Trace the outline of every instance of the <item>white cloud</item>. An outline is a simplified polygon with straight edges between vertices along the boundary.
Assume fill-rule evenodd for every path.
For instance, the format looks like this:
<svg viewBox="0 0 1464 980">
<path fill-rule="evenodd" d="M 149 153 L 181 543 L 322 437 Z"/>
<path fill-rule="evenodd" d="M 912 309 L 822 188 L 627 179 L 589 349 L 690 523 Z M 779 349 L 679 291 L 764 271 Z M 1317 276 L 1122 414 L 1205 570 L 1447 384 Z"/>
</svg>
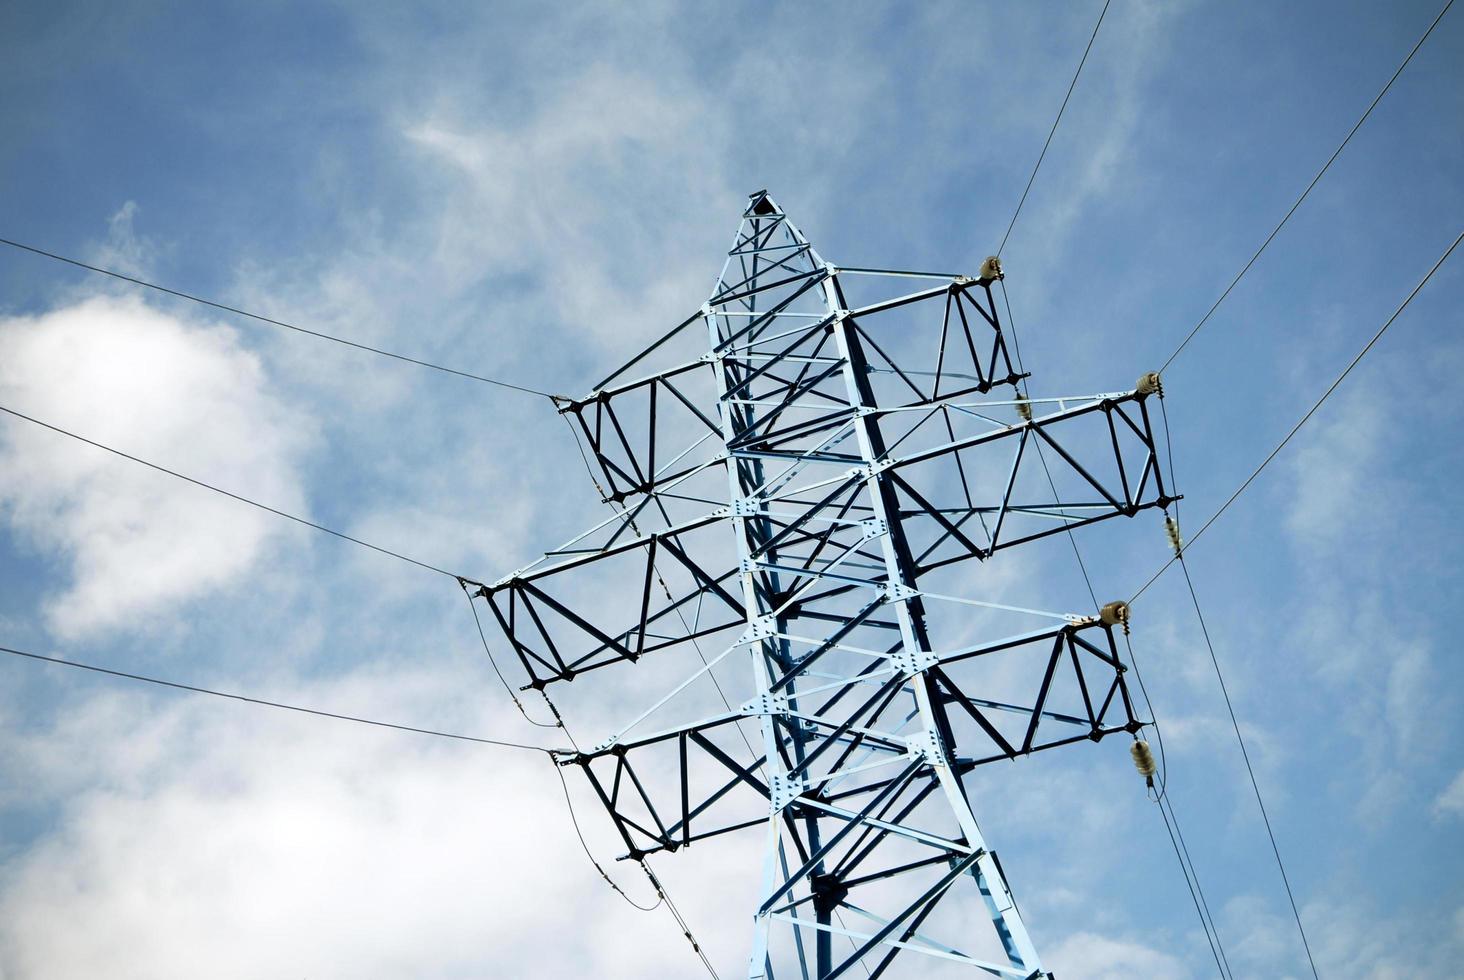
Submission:
<svg viewBox="0 0 1464 980">
<path fill-rule="evenodd" d="M 480 281 L 485 275 L 529 277 L 533 302 L 570 325 L 577 335 L 605 342 L 611 358 L 628 356 L 638 339 L 665 331 L 698 306 L 713 284 L 745 192 L 728 186 L 720 152 L 728 136 L 707 99 L 695 89 L 669 90 L 634 71 L 597 66 L 566 84 L 526 123 L 488 124 L 465 106 L 440 107 L 403 123 L 403 135 L 442 176 L 444 195 L 434 265 L 462 284 Z M 705 248 L 681 249 L 686 242 L 705 243 Z"/>
<path fill-rule="evenodd" d="M 1358 889 L 1351 896 L 1305 903 L 1300 912 L 1320 975 L 1375 980 L 1398 980 L 1420 976 L 1454 976 L 1464 951 L 1463 938 L 1453 928 L 1459 911 L 1435 906 L 1425 910 L 1382 909 L 1365 889 Z M 1226 951 L 1238 975 L 1300 979 L 1311 974 L 1289 909 L 1280 903 L 1268 904 L 1249 897 L 1229 904 L 1220 924 L 1224 935 L 1245 938 L 1245 943 L 1232 941 Z"/>
<path fill-rule="evenodd" d="M 1127 980 L 1132 977 L 1143 977 L 1147 980 L 1185 980 L 1192 975 L 1181 961 L 1172 956 L 1131 940 L 1118 939 L 1083 931 L 1068 937 L 1054 947 L 1043 965 L 1059 976 L 1081 977 L 1085 980 Z"/>
<path fill-rule="evenodd" d="M 1436 816 L 1464 817 L 1464 771 L 1460 771 L 1446 788 L 1435 799 L 1432 809 Z"/>
<path fill-rule="evenodd" d="M 129 200 L 109 219 L 107 239 L 104 243 L 91 250 L 90 258 L 93 263 L 130 276 L 141 277 L 147 273 L 157 250 L 156 245 L 148 239 L 137 234 L 135 227 L 135 221 L 140 209 L 136 202 Z"/>
<path fill-rule="evenodd" d="M 181 320 L 134 299 L 98 296 L 38 316 L 12 318 L 0 323 L 0 404 L 293 513 L 304 513 L 304 496 L 293 464 L 310 439 L 310 427 L 291 415 L 272 390 L 257 358 L 243 349 L 231 329 Z M 216 590 L 245 573 L 286 525 L 279 519 L 12 418 L 0 430 L 0 507 L 14 532 L 44 553 L 64 558 L 70 569 L 70 585 L 47 602 L 46 618 L 53 631 L 68 639 L 109 627 L 140 628 L 178 603 Z"/>
<path fill-rule="evenodd" d="M 312 978 L 538 976 L 672 977 L 685 975 L 693 961 L 667 918 L 634 914 L 604 888 L 577 850 L 548 760 L 530 753 L 450 742 L 195 698 L 156 702 L 127 691 L 79 705 L 53 728 L 19 737 L 12 776 L 63 791 L 61 815 L 50 831 L 0 872 L 0 973 L 17 979 L 307 976 Z M 449 671 L 355 675 L 306 690 L 283 684 L 274 694 L 288 700 L 414 723 L 472 730 L 478 697 Z M 69 774 L 46 775 L 73 766 L 75 754 L 55 751 L 63 744 L 85 755 L 85 789 L 72 795 Z M 609 870 L 640 898 L 647 891 L 633 867 L 610 864 Z M 580 816 L 597 847 L 605 818 L 587 807 Z"/>
<path fill-rule="evenodd" d="M 1329 405 L 1330 419 L 1319 419 L 1303 443 L 1295 447 L 1289 465 L 1296 486 L 1286 513 L 1286 526 L 1302 546 L 1318 556 L 1334 554 L 1340 548 L 1356 548 L 1359 536 L 1377 532 L 1378 515 L 1386 515 L 1390 485 L 1384 454 L 1386 433 L 1384 407 L 1365 387 L 1357 387 Z"/>
</svg>

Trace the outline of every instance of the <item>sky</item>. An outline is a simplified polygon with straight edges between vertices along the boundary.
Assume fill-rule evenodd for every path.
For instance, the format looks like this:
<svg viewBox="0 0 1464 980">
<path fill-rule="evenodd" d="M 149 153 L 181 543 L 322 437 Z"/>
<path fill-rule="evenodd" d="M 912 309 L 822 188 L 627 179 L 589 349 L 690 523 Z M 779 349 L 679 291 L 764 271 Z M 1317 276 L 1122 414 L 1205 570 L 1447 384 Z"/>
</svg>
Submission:
<svg viewBox="0 0 1464 980">
<path fill-rule="evenodd" d="M 1100 9 L 1098 2 L 896 4 L 18 3 L 0 7 L 0 235 L 302 326 L 550 392 L 577 394 L 705 301 L 749 193 L 767 187 L 827 259 L 853 266 L 973 270 L 999 243 Z M 0 665 L 0 977 L 689 977 L 701 969 L 670 917 L 622 904 L 579 850 L 554 770 L 541 755 L 270 710 L 7 657 Z M 1464 955 L 1464 674 L 1452 632 L 1464 593 L 1457 487 L 1464 472 L 1464 268 L 1456 256 L 1279 457 L 1191 551 L 1188 560 L 1322 976 L 1381 979 L 1446 974 Z M 437 567 L 489 582 L 606 516 L 548 400 L 419 368 L 125 285 L 15 249 L 0 249 L 0 404 Z M 1122 390 L 1164 361 L 1290 206 L 1437 13 L 1436 2 L 1251 4 L 1115 0 L 1002 258 L 1034 396 Z M 486 659 L 463 595 L 451 579 L 278 518 L 12 418 L 0 423 L 0 645 L 335 712 L 508 741 L 555 744 L 515 712 Z M 1464 13 L 1451 12 L 1264 255 L 1164 376 L 1184 528 L 1214 512 L 1393 311 L 1464 225 Z M 1065 978 L 1200 978 L 1216 973 L 1159 816 L 1117 739 L 983 770 L 975 806 L 1049 967 Z M 1166 738 L 1170 791 L 1236 977 L 1310 975 L 1183 579 L 1168 573 L 1134 605 L 1134 642 Z M 660 858 L 656 867 L 723 977 L 743 970 L 759 841 L 731 840 Z M 1101 598 L 1128 597 L 1170 555 L 1158 517 L 1108 523 L 1083 544 Z M 570 786 L 588 845 L 633 898 L 651 894 L 583 785 Z M 1058 549 L 1013 564 L 1048 608 L 1086 606 L 1070 555 Z M 581 691 L 574 724 L 590 732 L 626 708 Z"/>
</svg>

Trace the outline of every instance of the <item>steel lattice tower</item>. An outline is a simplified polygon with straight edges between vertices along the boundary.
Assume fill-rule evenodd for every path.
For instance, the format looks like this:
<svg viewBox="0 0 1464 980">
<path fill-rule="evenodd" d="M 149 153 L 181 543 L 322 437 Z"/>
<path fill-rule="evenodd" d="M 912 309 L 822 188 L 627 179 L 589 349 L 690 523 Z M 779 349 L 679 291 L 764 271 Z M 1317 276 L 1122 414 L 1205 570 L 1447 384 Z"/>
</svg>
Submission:
<svg viewBox="0 0 1464 980">
<path fill-rule="evenodd" d="M 1167 503 L 1146 401 L 1156 384 L 1150 375 L 1134 391 L 1028 401 L 1020 395 L 991 288 L 1002 269 L 989 259 L 976 277 L 836 267 L 822 259 L 765 191 L 753 195 L 709 302 L 582 399 L 560 403 L 590 447 L 599 485 L 616 516 L 532 564 L 480 590 L 537 691 L 594 672 L 637 665 L 635 683 L 614 696 L 652 702 L 597 746 L 562 759 L 583 769 L 635 860 L 747 828 L 767 835 L 747 976 L 839 978 L 861 963 L 875 977 L 896 963 L 965 965 L 1003 978 L 1046 976 L 1001 866 L 974 818 L 966 777 L 979 765 L 1140 728 L 1114 638 L 1126 610 L 1084 616 L 1049 613 L 970 598 L 971 563 L 1025 542 Z M 979 893 L 996 940 L 969 925 Z"/>
</svg>

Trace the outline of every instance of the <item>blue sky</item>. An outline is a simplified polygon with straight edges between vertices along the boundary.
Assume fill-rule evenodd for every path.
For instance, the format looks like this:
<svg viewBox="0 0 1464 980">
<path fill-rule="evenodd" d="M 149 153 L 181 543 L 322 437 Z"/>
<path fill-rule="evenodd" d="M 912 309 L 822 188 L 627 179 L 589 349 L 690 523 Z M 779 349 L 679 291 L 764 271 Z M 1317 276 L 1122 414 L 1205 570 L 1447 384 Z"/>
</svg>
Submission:
<svg viewBox="0 0 1464 980">
<path fill-rule="evenodd" d="M 0 10 L 0 234 L 327 332 L 553 391 L 577 393 L 706 299 L 747 193 L 766 186 L 832 262 L 943 270 L 973 269 L 999 242 L 1100 5 L 600 5 L 20 4 Z M 622 906 L 578 854 L 552 772 L 538 759 L 165 692 L 16 660 L 0 664 L 0 976 L 688 976 L 697 966 L 670 920 Z M 1445 975 L 1464 953 L 1464 730 L 1453 628 L 1464 585 L 1458 520 L 1464 271 L 1446 265 L 1348 382 L 1195 549 L 1190 560 L 1323 976 Z M 603 516 L 563 425 L 543 400 L 433 373 L 115 285 L 28 254 L 0 252 L 0 403 L 393 549 L 490 581 Z M 1115 0 L 1003 259 L 1034 395 L 1122 389 L 1163 361 L 1289 206 L 1437 12 L 1436 3 L 1170 4 Z M 536 741 L 497 686 L 453 582 L 254 511 L 15 421 L 0 424 L 0 644 L 413 725 Z M 1265 255 L 1165 376 L 1186 527 L 1213 512 L 1334 377 L 1459 232 L 1464 208 L 1464 14 L 1451 13 Z M 1204 977 L 1214 972 L 1161 824 L 1119 744 L 1103 742 L 982 773 L 977 813 L 1002 857 L 1037 943 L 1063 977 Z M 1135 642 L 1166 734 L 1174 799 L 1237 976 L 1302 977 L 1306 967 L 1182 580 L 1168 575 L 1135 605 Z M 658 867 L 725 976 L 738 971 L 749 933 L 741 890 L 757 841 L 663 858 Z M 1168 554 L 1157 518 L 1098 528 L 1083 544 L 1101 597 L 1128 596 Z M 1017 563 L 1035 605 L 1084 607 L 1071 556 L 1058 549 Z M 608 824 L 577 789 L 591 846 L 615 854 Z M 590 729 L 616 706 L 577 704 Z M 646 890 L 623 863 L 610 868 L 637 895 Z"/>
</svg>

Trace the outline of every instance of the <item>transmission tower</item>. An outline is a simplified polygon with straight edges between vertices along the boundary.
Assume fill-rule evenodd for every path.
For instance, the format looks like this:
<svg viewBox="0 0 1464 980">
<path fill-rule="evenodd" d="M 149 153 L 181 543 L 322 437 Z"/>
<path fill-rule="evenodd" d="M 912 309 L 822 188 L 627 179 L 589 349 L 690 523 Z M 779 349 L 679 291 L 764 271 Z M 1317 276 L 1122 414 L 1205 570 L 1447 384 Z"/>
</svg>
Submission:
<svg viewBox="0 0 1464 980">
<path fill-rule="evenodd" d="M 593 674 L 609 704 L 638 706 L 604 741 L 560 760 L 584 771 L 634 860 L 739 831 L 759 831 L 767 840 L 752 907 L 747 977 L 837 978 L 855 969 L 880 977 L 897 961 L 906 968 L 969 967 L 993 976 L 1032 978 L 1046 975 L 1003 870 L 975 820 L 968 781 L 976 766 L 1140 728 L 1114 637 L 1128 620 L 1121 602 L 1084 616 L 1050 613 L 971 597 L 972 585 L 997 551 L 1173 501 L 1164 488 L 1147 406 L 1156 375 L 1121 393 L 1029 400 L 1021 394 L 991 289 L 1002 267 L 990 258 L 974 276 L 835 267 L 820 256 L 765 191 L 753 194 L 710 300 L 583 398 L 559 403 L 589 446 L 596 481 L 615 516 L 530 565 L 479 589 L 536 691 Z"/>
</svg>

